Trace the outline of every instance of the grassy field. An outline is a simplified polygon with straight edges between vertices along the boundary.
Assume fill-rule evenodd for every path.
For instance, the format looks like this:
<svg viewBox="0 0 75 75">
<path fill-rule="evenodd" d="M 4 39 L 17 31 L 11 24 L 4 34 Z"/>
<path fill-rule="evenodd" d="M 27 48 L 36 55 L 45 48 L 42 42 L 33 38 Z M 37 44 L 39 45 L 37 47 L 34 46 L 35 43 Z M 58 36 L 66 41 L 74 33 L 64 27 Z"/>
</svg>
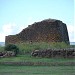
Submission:
<svg viewBox="0 0 75 75">
<path fill-rule="evenodd" d="M 34 62 L 75 62 L 75 58 L 48 58 L 36 57 L 32 57 L 32 56 L 28 54 L 29 55 L 25 54 L 27 55 L 19 55 L 15 57 L 12 57 L 0 58 L 0 62 L 27 62 L 25 61 Z"/>
<path fill-rule="evenodd" d="M 47 66 L 0 66 L 0 75 L 75 75 L 75 66 L 49 66 L 51 67 Z"/>
<path fill-rule="evenodd" d="M 28 65 L 32 66 L 30 65 L 35 66 L 33 65 L 38 66 L 67 66 L 65 65 L 71 66 L 75 66 L 75 58 L 42 58 L 36 57 L 32 57 L 29 55 L 19 55 L 16 57 L 2 58 L 0 58 L 0 64 L 5 65 L 16 65 L 14 66 L 19 65 L 21 65 L 30 66 Z"/>
<path fill-rule="evenodd" d="M 67 48 L 72 47 L 72 48 L 74 47 L 75 49 L 75 46 L 70 46 L 62 42 L 61 44 L 59 43 L 53 43 L 51 44 L 43 42 L 41 43 L 35 43 L 29 44 L 31 43 L 25 43 L 17 44 L 17 45 L 19 48 L 19 54 L 15 57 L 10 57 L 0 58 L 0 75 L 75 75 L 75 58 L 59 58 L 61 57 L 57 58 L 48 58 L 36 57 L 32 57 L 29 53 L 33 50 L 37 49 L 41 49 L 56 48 Z M 3 51 L 4 49 L 4 47 L 0 47 L 0 51 Z"/>
</svg>

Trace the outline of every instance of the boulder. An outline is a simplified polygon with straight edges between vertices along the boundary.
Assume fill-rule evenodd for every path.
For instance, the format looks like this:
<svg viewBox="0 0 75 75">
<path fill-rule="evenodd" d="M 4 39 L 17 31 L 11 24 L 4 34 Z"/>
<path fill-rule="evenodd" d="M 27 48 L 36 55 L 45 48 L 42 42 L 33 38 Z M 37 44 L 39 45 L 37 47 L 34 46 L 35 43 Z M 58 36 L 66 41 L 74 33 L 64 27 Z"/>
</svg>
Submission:
<svg viewBox="0 0 75 75">
<path fill-rule="evenodd" d="M 36 57 L 37 56 L 39 55 L 40 51 L 38 50 L 34 50 L 31 54 L 31 55 Z"/>
<path fill-rule="evenodd" d="M 10 57 L 15 56 L 15 53 L 12 51 L 7 51 L 5 52 L 0 52 L 0 57 Z"/>
</svg>

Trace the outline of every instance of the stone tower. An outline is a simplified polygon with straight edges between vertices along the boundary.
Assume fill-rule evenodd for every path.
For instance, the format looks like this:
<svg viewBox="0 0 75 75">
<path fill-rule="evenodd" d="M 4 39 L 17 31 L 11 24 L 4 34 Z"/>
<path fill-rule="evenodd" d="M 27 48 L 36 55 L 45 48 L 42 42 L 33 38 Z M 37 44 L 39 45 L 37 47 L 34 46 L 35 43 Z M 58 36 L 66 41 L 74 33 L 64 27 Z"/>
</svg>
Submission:
<svg viewBox="0 0 75 75">
<path fill-rule="evenodd" d="M 66 24 L 59 20 L 53 19 L 48 19 L 38 22 L 33 23 L 35 24 L 30 25 L 26 28 L 22 30 L 19 34 L 6 36 L 5 43 L 7 44 L 12 43 L 13 44 L 23 42 L 64 42 L 69 44 L 69 38 Z"/>
</svg>

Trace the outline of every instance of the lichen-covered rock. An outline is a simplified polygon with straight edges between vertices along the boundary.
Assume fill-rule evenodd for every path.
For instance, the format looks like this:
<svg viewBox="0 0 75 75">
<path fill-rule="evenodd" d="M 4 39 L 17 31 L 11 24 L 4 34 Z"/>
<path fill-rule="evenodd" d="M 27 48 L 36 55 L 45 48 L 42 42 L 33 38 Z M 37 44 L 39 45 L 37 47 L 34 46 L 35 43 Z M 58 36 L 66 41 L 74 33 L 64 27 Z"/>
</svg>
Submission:
<svg viewBox="0 0 75 75">
<path fill-rule="evenodd" d="M 26 28 L 22 30 L 19 34 L 6 36 L 5 43 L 6 44 L 12 43 L 27 42 L 64 42 L 69 43 L 68 31 L 67 30 L 66 24 L 59 20 L 51 19 L 48 19 L 38 22 L 33 23 L 35 24 L 30 25 Z"/>
<path fill-rule="evenodd" d="M 75 56 L 75 52 L 74 51 L 72 55 Z"/>
<path fill-rule="evenodd" d="M 74 48 L 70 49 L 72 48 L 68 48 L 66 49 L 52 49 L 40 50 L 36 50 L 32 51 L 31 55 L 35 57 L 65 57 L 63 58 L 71 57 L 75 56 L 75 49 Z"/>
<path fill-rule="evenodd" d="M 6 51 L 4 52 L 0 52 L 0 57 L 10 57 L 15 56 L 15 53 L 12 51 Z"/>
<path fill-rule="evenodd" d="M 37 57 L 35 56 L 39 56 L 37 55 L 41 52 L 38 50 L 34 50 L 31 54 L 31 55 Z"/>
<path fill-rule="evenodd" d="M 15 53 L 12 51 L 7 51 L 5 55 L 3 56 L 8 57 L 15 56 Z"/>
</svg>

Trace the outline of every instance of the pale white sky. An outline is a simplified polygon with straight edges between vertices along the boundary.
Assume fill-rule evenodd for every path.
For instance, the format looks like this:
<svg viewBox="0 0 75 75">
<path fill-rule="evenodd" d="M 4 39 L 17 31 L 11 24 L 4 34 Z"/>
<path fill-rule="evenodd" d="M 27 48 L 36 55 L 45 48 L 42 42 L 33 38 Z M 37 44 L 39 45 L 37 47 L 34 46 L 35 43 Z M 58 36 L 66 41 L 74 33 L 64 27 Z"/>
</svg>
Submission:
<svg viewBox="0 0 75 75">
<path fill-rule="evenodd" d="M 67 24 L 68 31 L 69 35 L 70 42 L 75 42 L 75 32 L 74 15 L 75 17 L 74 12 L 74 5 L 75 1 L 74 3 L 75 0 L 0 0 L 0 42 L 6 41 L 5 40 L 5 36 L 9 35 L 13 35 L 18 33 L 23 29 L 27 27 L 28 25 L 33 23 L 36 22 L 46 19 L 50 18 L 55 19 L 61 20 L 62 21 Z"/>
</svg>

